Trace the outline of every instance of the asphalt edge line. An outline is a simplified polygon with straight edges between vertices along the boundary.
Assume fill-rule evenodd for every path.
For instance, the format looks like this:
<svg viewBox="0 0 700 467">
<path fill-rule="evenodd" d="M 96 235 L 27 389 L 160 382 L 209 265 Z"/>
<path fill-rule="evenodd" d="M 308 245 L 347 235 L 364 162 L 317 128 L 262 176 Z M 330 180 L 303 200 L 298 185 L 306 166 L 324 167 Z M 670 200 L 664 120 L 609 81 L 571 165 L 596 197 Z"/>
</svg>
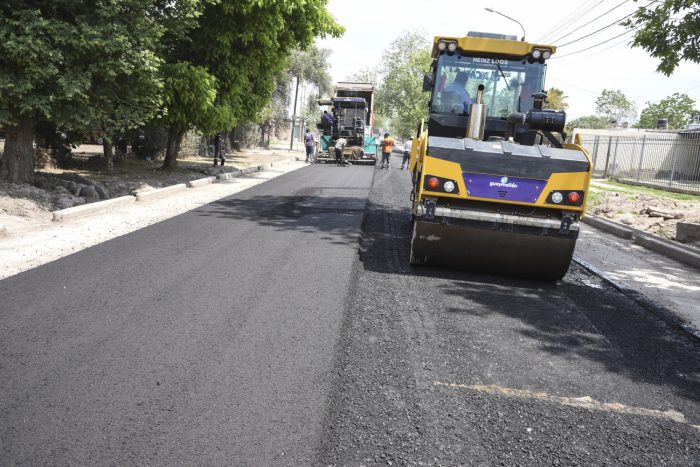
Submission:
<svg viewBox="0 0 700 467">
<path fill-rule="evenodd" d="M 323 414 L 321 418 L 319 440 L 314 452 L 315 461 L 312 465 L 330 465 L 328 459 L 324 457 L 328 450 L 327 444 L 330 436 L 336 430 L 337 426 L 331 418 L 340 400 L 337 394 L 341 387 L 342 376 L 341 370 L 347 358 L 346 350 L 349 345 L 349 335 L 347 331 L 351 325 L 351 317 L 353 303 L 352 292 L 357 282 L 361 267 L 363 250 L 366 244 L 366 229 L 371 206 L 370 199 L 375 183 L 377 170 L 373 170 L 372 179 L 368 187 L 367 198 L 363 212 L 357 243 L 356 252 L 351 271 L 348 286 L 345 290 L 345 295 L 341 320 L 339 327 L 340 334 L 333 348 L 333 356 L 331 360 L 330 373 L 328 380 L 328 392 L 327 397 L 323 402 Z"/>
<path fill-rule="evenodd" d="M 668 324 L 675 328 L 680 330 L 696 339 L 700 340 L 700 330 L 692 324 L 686 321 L 671 310 L 640 292 L 616 280 L 601 270 L 579 258 L 574 257 L 573 262 L 577 264 L 589 272 L 599 277 L 611 286 L 619 291 L 628 298 L 637 303 Z"/>
</svg>

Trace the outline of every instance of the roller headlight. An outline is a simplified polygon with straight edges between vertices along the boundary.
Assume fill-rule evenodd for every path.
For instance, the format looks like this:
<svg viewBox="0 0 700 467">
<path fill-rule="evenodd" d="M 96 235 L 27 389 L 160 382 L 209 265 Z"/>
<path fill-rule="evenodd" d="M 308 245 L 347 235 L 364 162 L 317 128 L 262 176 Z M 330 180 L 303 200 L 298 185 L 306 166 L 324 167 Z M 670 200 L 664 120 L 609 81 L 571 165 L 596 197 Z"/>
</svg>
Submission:
<svg viewBox="0 0 700 467">
<path fill-rule="evenodd" d="M 549 50 L 545 50 L 542 55 L 545 60 L 548 60 L 551 56 L 551 51 Z"/>
<path fill-rule="evenodd" d="M 455 187 L 455 186 L 454 182 L 450 181 L 446 181 L 443 185 L 443 187 L 444 191 L 450 193 L 454 191 Z"/>
<path fill-rule="evenodd" d="M 447 45 L 445 41 L 439 41 L 438 44 L 438 50 L 442 52 L 446 50 Z"/>
<path fill-rule="evenodd" d="M 538 49 L 534 49 L 532 52 L 532 56 L 534 59 L 538 59 L 542 56 L 542 52 Z"/>
<path fill-rule="evenodd" d="M 563 197 L 562 193 L 558 192 L 554 192 L 553 194 L 552 192 L 551 198 L 553 203 L 559 204 L 562 202 L 563 198 Z"/>
<path fill-rule="evenodd" d="M 450 42 L 447 46 L 447 48 L 448 52 L 453 53 L 455 52 L 457 48 L 457 44 L 454 42 Z"/>
</svg>

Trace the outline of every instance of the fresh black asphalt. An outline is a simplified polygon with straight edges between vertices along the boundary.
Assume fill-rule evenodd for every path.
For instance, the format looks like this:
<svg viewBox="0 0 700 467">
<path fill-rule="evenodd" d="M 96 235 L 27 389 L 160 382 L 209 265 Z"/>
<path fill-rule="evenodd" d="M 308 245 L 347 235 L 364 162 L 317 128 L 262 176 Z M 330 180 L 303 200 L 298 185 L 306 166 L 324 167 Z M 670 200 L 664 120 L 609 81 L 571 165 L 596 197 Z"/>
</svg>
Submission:
<svg viewBox="0 0 700 467">
<path fill-rule="evenodd" d="M 399 158 L 392 156 L 393 168 L 310 166 L 206 206 L 0 282 L 0 465 L 193 465 L 698 465 L 700 450 L 700 345 L 577 266 L 557 285 L 438 269 L 409 267 L 408 172 L 397 170 Z"/>
</svg>

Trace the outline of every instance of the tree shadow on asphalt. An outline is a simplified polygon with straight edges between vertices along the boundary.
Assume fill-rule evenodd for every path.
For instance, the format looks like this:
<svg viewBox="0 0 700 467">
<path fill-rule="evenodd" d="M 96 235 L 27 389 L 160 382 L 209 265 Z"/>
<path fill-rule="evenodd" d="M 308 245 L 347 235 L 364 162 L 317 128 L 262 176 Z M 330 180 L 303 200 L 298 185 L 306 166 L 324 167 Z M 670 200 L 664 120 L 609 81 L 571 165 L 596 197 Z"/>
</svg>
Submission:
<svg viewBox="0 0 700 467">
<path fill-rule="evenodd" d="M 310 234 L 319 233 L 321 240 L 337 244 L 345 244 L 358 241 L 360 236 L 360 227 L 366 204 L 366 198 L 347 196 L 316 196 L 307 189 L 310 193 L 301 195 L 285 196 L 258 195 L 242 198 L 226 198 L 212 203 L 196 211 L 198 215 L 214 217 L 234 221 L 250 221 L 262 226 L 270 227 L 277 231 L 297 231 Z M 333 188 L 328 190 L 340 191 L 344 188 Z M 353 187 L 347 190 L 360 190 Z"/>
<path fill-rule="evenodd" d="M 370 205 L 360 257 L 365 270 L 386 274 L 396 274 L 416 278 L 415 288 L 436 287 L 444 296 L 445 308 L 432 310 L 434 321 L 440 323 L 439 329 L 454 335 L 456 339 L 464 341 L 468 335 L 478 332 L 501 334 L 493 325 L 508 327 L 499 338 L 512 339 L 516 350 L 518 338 L 536 343 L 537 348 L 553 356 L 587 360 L 603 366 L 606 371 L 621 375 L 624 379 L 671 388 L 676 394 L 695 403 L 700 402 L 700 348 L 693 338 L 657 317 L 649 308 L 652 304 L 641 305 L 606 284 L 574 263 L 565 278 L 556 284 L 509 277 L 503 277 L 446 269 L 408 266 L 412 229 L 410 218 L 404 210 L 383 206 Z M 490 319 L 497 315 L 509 318 L 505 321 Z"/>
</svg>

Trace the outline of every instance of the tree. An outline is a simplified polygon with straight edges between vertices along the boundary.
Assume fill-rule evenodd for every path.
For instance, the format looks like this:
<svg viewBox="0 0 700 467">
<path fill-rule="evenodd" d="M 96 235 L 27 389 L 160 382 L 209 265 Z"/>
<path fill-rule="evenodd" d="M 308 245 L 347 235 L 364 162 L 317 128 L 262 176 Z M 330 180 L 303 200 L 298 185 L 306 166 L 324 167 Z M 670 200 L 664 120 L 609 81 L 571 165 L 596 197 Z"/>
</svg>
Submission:
<svg viewBox="0 0 700 467">
<path fill-rule="evenodd" d="M 638 8 L 633 17 L 622 24 L 628 28 L 637 31 L 631 46 L 642 48 L 660 60 L 657 71 L 669 76 L 679 64 L 682 59 L 700 64 L 700 0 L 663 0 L 655 2 L 653 10 L 647 5 Z"/>
<path fill-rule="evenodd" d="M 553 87 L 548 90 L 546 109 L 547 108 L 557 110 L 565 110 L 570 106 L 565 100 L 569 96 L 564 95 L 564 91 Z"/>
<path fill-rule="evenodd" d="M 286 65 L 286 58 L 294 48 L 306 48 L 318 37 L 328 35 L 339 36 L 343 31 L 326 9 L 327 0 L 217 0 L 206 4 L 196 26 L 184 36 L 175 38 L 167 48 L 167 64 L 178 64 L 192 70 L 198 70 L 197 76 L 206 82 L 197 86 L 201 90 L 211 85 L 215 95 L 213 105 L 209 102 L 210 92 L 203 92 L 189 97 L 203 98 L 201 102 L 170 100 L 166 102 L 166 116 L 175 113 L 179 116 L 176 120 L 166 119 L 169 125 L 169 140 L 163 167 L 172 169 L 176 164 L 179 142 L 187 129 L 193 126 L 204 133 L 233 129 L 239 122 L 255 120 L 268 103 L 275 88 L 275 77 Z M 195 108 L 206 109 L 206 115 L 199 116 L 190 111 Z M 180 89 L 173 89 L 165 93 L 173 97 Z M 165 83 L 178 84 L 182 80 L 170 80 Z"/>
<path fill-rule="evenodd" d="M 39 121 L 66 122 L 85 125 L 104 110 L 103 105 L 114 105 L 114 99 L 94 99 L 99 96 L 118 95 L 124 107 L 134 94 L 116 93 L 112 86 L 123 81 L 123 77 L 151 73 L 157 66 L 155 56 L 148 51 L 159 36 L 160 28 L 142 12 L 152 3 L 145 0 L 125 0 L 118 2 L 106 2 L 71 0 L 56 1 L 48 0 L 25 1 L 10 0 L 2 3 L 0 10 L 0 122 L 6 126 L 7 134 L 1 177 L 15 183 L 30 182 L 33 178 L 33 154 L 34 124 Z M 129 117 L 123 113 L 120 118 L 124 123 Z"/>
<path fill-rule="evenodd" d="M 596 113 L 605 118 L 610 122 L 620 123 L 623 121 L 634 118 L 636 114 L 635 105 L 619 90 L 612 90 L 604 89 L 601 94 L 596 100 Z"/>
<path fill-rule="evenodd" d="M 588 116 L 584 116 L 567 122 L 566 127 L 569 132 L 574 128 L 591 129 L 602 129 L 608 127 L 608 120 L 604 118 L 594 115 L 590 115 Z"/>
<path fill-rule="evenodd" d="M 695 101 L 685 94 L 675 93 L 655 104 L 648 102 L 646 108 L 641 112 L 639 121 L 637 125 L 640 128 L 655 128 L 659 119 L 668 119 L 668 127 L 672 129 L 678 129 L 683 128 L 691 121 L 694 114 L 694 107 Z"/>
<path fill-rule="evenodd" d="M 431 44 L 422 34 L 415 32 L 409 32 L 395 39 L 383 54 L 382 63 L 378 71 L 382 78 L 382 83 L 378 86 L 377 97 L 377 110 L 389 120 L 392 131 L 398 136 L 405 138 L 412 136 L 419 122 L 427 117 L 428 109 L 428 96 L 422 92 L 422 77 L 429 68 L 431 61 L 430 50 Z"/>
</svg>

